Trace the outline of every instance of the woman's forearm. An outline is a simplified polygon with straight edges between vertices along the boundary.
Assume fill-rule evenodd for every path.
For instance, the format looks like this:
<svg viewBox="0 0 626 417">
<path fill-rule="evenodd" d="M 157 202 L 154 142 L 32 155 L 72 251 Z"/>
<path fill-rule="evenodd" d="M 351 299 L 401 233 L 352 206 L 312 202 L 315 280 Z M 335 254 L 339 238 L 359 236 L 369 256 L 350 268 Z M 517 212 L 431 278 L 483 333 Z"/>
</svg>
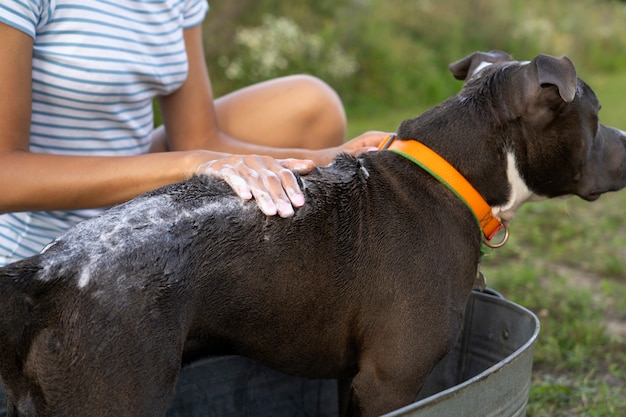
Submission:
<svg viewBox="0 0 626 417">
<path fill-rule="evenodd" d="M 203 161 L 218 157 L 218 153 L 200 152 L 172 152 L 123 157 L 90 157 L 46 155 L 17 151 L 0 155 L 0 212 L 71 209 L 102 207 L 126 201 L 142 193 L 169 183 L 177 182 L 193 175 L 197 166 Z"/>
</svg>

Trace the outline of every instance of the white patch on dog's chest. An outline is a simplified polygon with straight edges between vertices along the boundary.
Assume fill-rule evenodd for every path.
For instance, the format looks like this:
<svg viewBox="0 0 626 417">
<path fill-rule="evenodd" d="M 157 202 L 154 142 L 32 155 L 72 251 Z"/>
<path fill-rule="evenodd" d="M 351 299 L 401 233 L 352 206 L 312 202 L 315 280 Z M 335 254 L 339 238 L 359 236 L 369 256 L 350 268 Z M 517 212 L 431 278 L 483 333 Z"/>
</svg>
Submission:
<svg viewBox="0 0 626 417">
<path fill-rule="evenodd" d="M 226 197 L 191 208 L 186 208 L 182 205 L 173 203 L 170 195 L 160 195 L 143 200 L 139 200 L 127 205 L 121 210 L 114 209 L 100 216 L 79 224 L 48 246 L 45 250 L 62 243 L 64 249 L 45 259 L 42 270 L 38 275 L 38 279 L 46 281 L 63 274 L 76 274 L 76 285 L 82 290 L 97 279 L 100 294 L 106 287 L 118 294 L 134 286 L 144 285 L 140 282 L 133 282 L 128 277 L 114 276 L 103 272 L 120 262 L 124 262 L 133 249 L 148 245 L 168 244 L 168 240 L 174 239 L 169 230 L 178 223 L 210 216 L 219 217 L 249 209 L 258 209 L 252 204 L 245 206 L 244 201 L 237 197 Z"/>
<path fill-rule="evenodd" d="M 517 163 L 513 153 L 509 152 L 507 155 L 507 176 L 510 187 L 510 191 L 509 200 L 504 205 L 492 207 L 493 214 L 501 219 L 506 223 L 510 222 L 515 216 L 517 209 L 524 203 L 528 201 L 537 201 L 546 198 L 536 194 L 530 190 L 522 178 L 517 167 Z"/>
</svg>

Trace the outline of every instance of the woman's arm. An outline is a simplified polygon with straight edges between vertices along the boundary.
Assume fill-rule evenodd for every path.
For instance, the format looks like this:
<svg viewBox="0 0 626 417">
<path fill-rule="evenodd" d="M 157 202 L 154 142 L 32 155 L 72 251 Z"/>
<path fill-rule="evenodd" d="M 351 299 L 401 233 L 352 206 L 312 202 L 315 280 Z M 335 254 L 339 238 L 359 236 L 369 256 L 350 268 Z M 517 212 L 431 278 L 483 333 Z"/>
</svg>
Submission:
<svg viewBox="0 0 626 417">
<path fill-rule="evenodd" d="M 188 178 L 197 173 L 214 175 L 226 179 L 243 198 L 257 197 L 260 207 L 266 214 L 288 216 L 294 213 L 291 205 L 300 206 L 304 201 L 292 174 L 270 158 L 247 156 L 231 156 L 212 151 L 194 149 L 194 141 L 189 141 L 183 151 L 151 153 L 146 155 L 123 157 L 98 157 L 37 154 L 29 151 L 30 119 L 32 108 L 32 61 L 33 39 L 22 32 L 0 22 L 0 38 L 6 47 L 0 48 L 0 145 L 0 213 L 18 211 L 76 209 L 107 206 L 123 202 L 154 188 Z M 284 166 L 305 172 L 311 169 L 313 163 L 286 161 Z M 203 135 L 210 123 L 191 128 Z"/>
<path fill-rule="evenodd" d="M 106 206 L 125 201 L 143 192 L 187 178 L 194 174 L 200 164 L 224 156 L 218 153 L 205 151 L 173 152 L 127 157 L 82 157 L 38 154 L 29 152 L 30 119 L 32 107 L 31 76 L 33 41 L 28 35 L 10 26 L 0 23 L 0 36 L 3 46 L 0 51 L 0 212 L 63 209 L 75 209 Z"/>
</svg>

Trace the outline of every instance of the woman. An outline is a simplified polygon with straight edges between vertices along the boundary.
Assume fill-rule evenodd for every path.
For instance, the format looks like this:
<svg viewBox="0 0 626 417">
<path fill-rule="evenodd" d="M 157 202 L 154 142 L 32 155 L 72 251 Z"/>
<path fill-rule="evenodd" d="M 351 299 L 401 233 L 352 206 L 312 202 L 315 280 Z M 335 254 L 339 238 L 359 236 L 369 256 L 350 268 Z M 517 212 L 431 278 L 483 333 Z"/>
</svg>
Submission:
<svg viewBox="0 0 626 417">
<path fill-rule="evenodd" d="M 293 208 L 305 204 L 290 169 L 306 174 L 315 164 L 326 164 L 341 150 L 354 154 L 376 147 L 385 134 L 372 131 L 344 144 L 345 114 L 337 95 L 325 84 L 310 76 L 295 76 L 272 80 L 214 99 L 203 53 L 201 24 L 208 9 L 206 0 L 115 1 L 97 0 L 9 0 L 0 6 L 0 214 L 0 266 L 37 253 L 51 240 L 81 220 L 97 215 L 104 207 L 123 202 L 146 191 L 199 174 L 214 175 L 225 179 L 243 199 L 254 198 L 262 211 L 269 215 L 292 216 Z M 153 130 L 152 101 L 157 97 L 165 125 Z"/>
</svg>

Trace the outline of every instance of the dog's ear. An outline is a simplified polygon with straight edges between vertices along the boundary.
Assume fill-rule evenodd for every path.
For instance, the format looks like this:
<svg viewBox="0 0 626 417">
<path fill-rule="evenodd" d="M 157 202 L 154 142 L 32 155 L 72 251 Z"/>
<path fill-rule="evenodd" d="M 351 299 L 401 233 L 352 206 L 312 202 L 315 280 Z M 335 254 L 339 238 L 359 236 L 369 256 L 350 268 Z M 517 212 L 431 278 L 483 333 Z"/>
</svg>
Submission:
<svg viewBox="0 0 626 417">
<path fill-rule="evenodd" d="M 494 50 L 487 52 L 475 52 L 461 59 L 450 64 L 449 69 L 457 80 L 466 80 L 472 77 L 478 71 L 486 66 L 499 62 L 512 61 L 513 59 L 510 55 L 502 51 Z"/>
<path fill-rule="evenodd" d="M 565 56 L 558 58 L 547 55 L 538 55 L 532 62 L 536 68 L 538 82 L 541 87 L 551 86 L 555 85 L 562 100 L 567 103 L 572 102 L 576 94 L 577 84 L 577 76 L 575 67 L 571 60 Z"/>
<path fill-rule="evenodd" d="M 569 58 L 565 57 L 558 58 L 546 55 L 539 55 L 526 65 L 520 67 L 525 75 L 519 80 L 518 91 L 523 91 L 523 100 L 520 104 L 519 110 L 534 126 L 539 127 L 544 126 L 555 118 L 563 107 L 575 99 L 578 82 L 575 67 Z"/>
</svg>

